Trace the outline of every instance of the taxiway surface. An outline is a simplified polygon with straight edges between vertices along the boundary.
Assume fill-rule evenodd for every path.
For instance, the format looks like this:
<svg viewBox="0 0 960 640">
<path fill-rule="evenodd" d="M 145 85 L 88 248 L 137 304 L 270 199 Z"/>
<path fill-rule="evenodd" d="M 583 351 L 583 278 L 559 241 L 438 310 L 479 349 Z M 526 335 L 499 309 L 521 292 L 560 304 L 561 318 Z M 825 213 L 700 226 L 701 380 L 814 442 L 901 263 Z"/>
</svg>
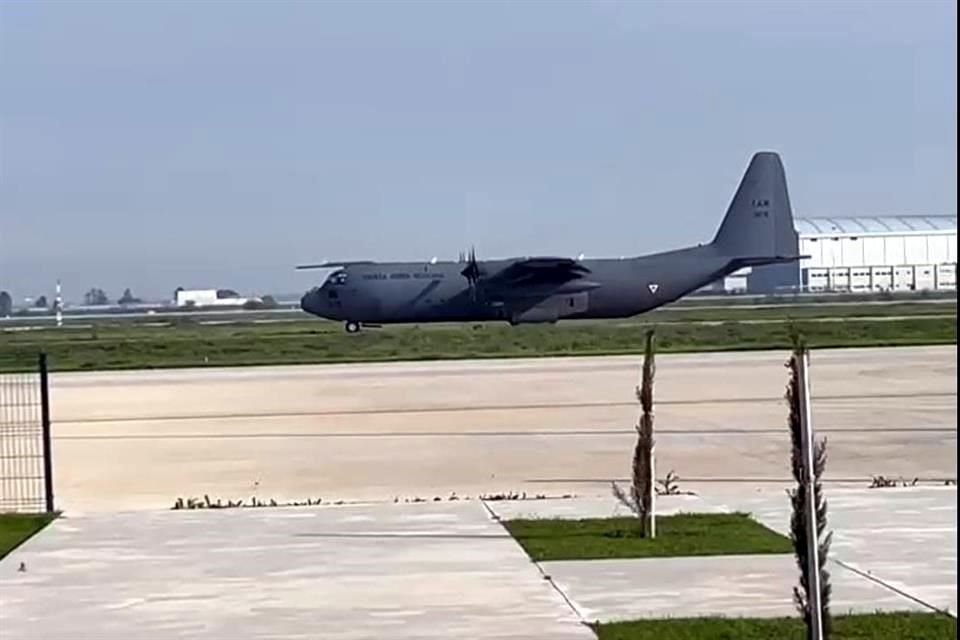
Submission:
<svg viewBox="0 0 960 640">
<path fill-rule="evenodd" d="M 170 507 L 177 497 L 209 495 L 213 499 L 268 499 L 380 500 L 503 492 L 608 494 L 610 479 L 628 475 L 637 409 L 634 393 L 642 358 L 631 356 L 54 374 L 51 385 L 57 507 L 82 511 Z M 956 478 L 956 346 L 815 351 L 812 360 L 815 427 L 829 439 L 828 477 L 867 483 L 872 475 L 936 478 Z M 686 482 L 790 480 L 784 396 L 787 351 L 661 355 L 657 361 L 656 394 L 658 469 L 675 471 Z"/>
</svg>

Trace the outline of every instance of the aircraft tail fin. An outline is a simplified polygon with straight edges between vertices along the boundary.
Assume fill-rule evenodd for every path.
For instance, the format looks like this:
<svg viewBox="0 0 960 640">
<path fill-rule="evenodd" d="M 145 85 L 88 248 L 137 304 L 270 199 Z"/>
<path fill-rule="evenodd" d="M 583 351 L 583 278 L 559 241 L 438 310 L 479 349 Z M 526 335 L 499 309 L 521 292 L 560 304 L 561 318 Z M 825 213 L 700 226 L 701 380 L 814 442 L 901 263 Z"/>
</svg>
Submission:
<svg viewBox="0 0 960 640">
<path fill-rule="evenodd" d="M 753 156 L 712 243 L 722 254 L 744 264 L 764 264 L 799 260 L 799 245 L 795 229 L 783 165 L 778 154 L 773 152 L 758 152 Z"/>
</svg>

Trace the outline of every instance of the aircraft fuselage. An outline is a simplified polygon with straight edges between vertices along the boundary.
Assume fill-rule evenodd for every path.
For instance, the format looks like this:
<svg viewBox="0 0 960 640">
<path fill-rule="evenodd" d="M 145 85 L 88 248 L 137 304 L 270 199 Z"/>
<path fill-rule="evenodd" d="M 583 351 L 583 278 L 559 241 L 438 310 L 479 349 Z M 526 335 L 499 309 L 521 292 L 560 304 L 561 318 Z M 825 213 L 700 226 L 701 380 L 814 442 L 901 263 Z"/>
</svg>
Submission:
<svg viewBox="0 0 960 640">
<path fill-rule="evenodd" d="M 711 245 L 634 258 L 582 260 L 578 263 L 590 270 L 581 278 L 558 285 L 544 284 L 541 293 L 535 285 L 525 289 L 522 297 L 480 285 L 471 287 L 463 275 L 464 263 L 452 261 L 424 262 L 388 262 L 350 265 L 334 273 L 322 286 L 307 292 L 301 303 L 303 310 L 321 317 L 353 323 L 374 324 L 505 320 L 514 324 L 552 322 L 562 319 L 630 317 L 666 304 L 708 284 L 737 268 L 728 257 L 720 255 Z M 496 273 L 514 260 L 492 260 L 479 263 L 484 272 Z"/>
</svg>

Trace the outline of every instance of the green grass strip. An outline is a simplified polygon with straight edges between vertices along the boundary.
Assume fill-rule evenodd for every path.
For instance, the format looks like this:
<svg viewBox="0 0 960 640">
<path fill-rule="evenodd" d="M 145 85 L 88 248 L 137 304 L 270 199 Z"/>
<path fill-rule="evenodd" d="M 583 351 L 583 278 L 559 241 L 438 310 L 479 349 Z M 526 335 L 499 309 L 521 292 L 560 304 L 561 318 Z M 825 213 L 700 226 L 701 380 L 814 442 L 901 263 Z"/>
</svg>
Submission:
<svg viewBox="0 0 960 640">
<path fill-rule="evenodd" d="M 678 514 L 656 518 L 657 536 L 653 539 L 639 537 L 636 518 L 629 517 L 580 519 L 520 519 L 504 521 L 504 525 L 532 559 L 538 561 L 604 559 L 759 554 L 792 554 L 792 546 L 789 539 L 762 525 L 745 514 Z"/>
<path fill-rule="evenodd" d="M 47 351 L 52 371 L 329 363 L 630 354 L 640 353 L 645 329 L 656 325 L 659 353 L 777 349 L 790 348 L 789 326 L 786 322 L 758 324 L 734 322 L 707 325 L 690 323 L 652 325 L 638 322 L 574 322 L 513 327 L 499 324 L 386 327 L 347 336 L 337 324 L 320 321 L 257 325 L 200 325 L 185 323 L 163 327 L 120 325 L 8 332 L 0 334 L 0 372 L 35 370 L 38 352 Z M 802 321 L 795 323 L 812 348 L 956 344 L 956 316 L 951 317 L 884 320 L 853 319 L 840 322 Z"/>
<path fill-rule="evenodd" d="M 0 513 L 0 560 L 6 556 L 24 542 L 42 529 L 54 519 L 54 515 L 46 514 Z"/>
<path fill-rule="evenodd" d="M 803 640 L 805 636 L 804 625 L 799 618 L 692 618 L 619 622 L 593 626 L 600 640 Z M 955 640 L 957 636 L 957 619 L 941 614 L 931 613 L 897 612 L 833 616 L 832 640 Z"/>
</svg>

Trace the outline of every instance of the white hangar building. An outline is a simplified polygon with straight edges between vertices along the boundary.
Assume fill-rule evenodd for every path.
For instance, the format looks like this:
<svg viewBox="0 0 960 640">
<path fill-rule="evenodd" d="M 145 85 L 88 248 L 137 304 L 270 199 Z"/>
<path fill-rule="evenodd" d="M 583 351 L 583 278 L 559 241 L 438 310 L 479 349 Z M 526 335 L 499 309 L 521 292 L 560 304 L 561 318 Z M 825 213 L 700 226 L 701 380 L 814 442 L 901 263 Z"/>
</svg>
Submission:
<svg viewBox="0 0 960 640">
<path fill-rule="evenodd" d="M 797 264 L 747 269 L 733 274 L 719 284 L 723 290 L 768 293 L 775 290 L 838 291 L 863 291 L 956 290 L 957 217 L 953 215 L 933 216 L 794 217 L 800 255 L 811 256 Z"/>
<path fill-rule="evenodd" d="M 794 222 L 798 233 L 800 254 L 811 256 L 800 263 L 800 283 L 807 290 L 891 291 L 956 289 L 957 216 L 899 216 L 894 217 L 800 218 Z"/>
</svg>

